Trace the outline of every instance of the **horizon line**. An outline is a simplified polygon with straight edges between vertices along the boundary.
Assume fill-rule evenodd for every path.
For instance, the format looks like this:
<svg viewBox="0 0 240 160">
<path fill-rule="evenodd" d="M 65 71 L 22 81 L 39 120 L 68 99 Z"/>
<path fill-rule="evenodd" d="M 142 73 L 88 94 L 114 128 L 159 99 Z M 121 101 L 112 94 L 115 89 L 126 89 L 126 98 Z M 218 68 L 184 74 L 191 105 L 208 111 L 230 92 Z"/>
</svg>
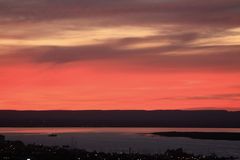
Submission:
<svg viewBox="0 0 240 160">
<path fill-rule="evenodd" d="M 95 109 L 91 110 L 75 110 L 61 109 L 45 110 L 24 110 L 18 109 L 20 110 L 16 109 L 0 109 L 0 111 L 10 111 L 25 112 L 29 111 L 36 112 L 43 112 L 50 111 L 48 112 L 55 111 L 63 111 L 70 112 L 77 111 L 75 112 L 86 111 L 144 111 L 148 112 L 161 111 L 190 111 L 194 112 L 201 111 L 217 111 L 234 112 L 240 112 L 240 110 L 235 110 L 219 109 L 169 109 L 161 110 L 163 109 L 155 110 L 149 110 L 139 109 L 133 110 L 135 109 L 125 110 L 118 109 L 110 110 L 105 109 L 99 110 Z"/>
</svg>

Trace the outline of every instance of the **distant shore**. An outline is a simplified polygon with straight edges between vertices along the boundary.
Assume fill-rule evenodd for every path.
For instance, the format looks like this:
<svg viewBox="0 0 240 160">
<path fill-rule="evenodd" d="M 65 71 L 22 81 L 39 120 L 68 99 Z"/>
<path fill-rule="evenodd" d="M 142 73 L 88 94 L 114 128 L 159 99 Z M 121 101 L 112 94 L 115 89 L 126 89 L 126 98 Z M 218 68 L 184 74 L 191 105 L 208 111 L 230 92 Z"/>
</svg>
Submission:
<svg viewBox="0 0 240 160">
<path fill-rule="evenodd" d="M 170 132 L 156 132 L 151 134 L 155 135 L 169 137 L 182 137 L 195 139 L 216 140 L 225 140 L 236 141 L 240 141 L 240 133 L 230 132 L 177 132 L 174 131 Z"/>
<path fill-rule="evenodd" d="M 96 110 L 70 111 L 66 110 L 58 111 L 12 111 L 0 110 L 0 127 L 172 127 L 205 128 L 240 128 L 240 112 L 233 112 L 221 110 L 200 110 L 196 111 L 186 110 L 156 110 L 152 111 L 138 110 Z"/>
</svg>

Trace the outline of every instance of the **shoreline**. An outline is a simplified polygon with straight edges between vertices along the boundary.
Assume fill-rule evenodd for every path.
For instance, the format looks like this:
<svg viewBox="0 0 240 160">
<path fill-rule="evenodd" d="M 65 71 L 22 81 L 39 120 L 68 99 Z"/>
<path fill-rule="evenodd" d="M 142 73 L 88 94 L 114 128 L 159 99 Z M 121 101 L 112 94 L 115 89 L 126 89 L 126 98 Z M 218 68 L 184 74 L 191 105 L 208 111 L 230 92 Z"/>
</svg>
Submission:
<svg viewBox="0 0 240 160">
<path fill-rule="evenodd" d="M 236 132 L 181 132 L 172 131 L 168 132 L 157 132 L 151 133 L 151 134 L 159 136 L 170 137 L 176 137 L 189 138 L 193 139 L 210 140 L 221 140 L 236 141 L 240 141 L 240 133 Z"/>
</svg>

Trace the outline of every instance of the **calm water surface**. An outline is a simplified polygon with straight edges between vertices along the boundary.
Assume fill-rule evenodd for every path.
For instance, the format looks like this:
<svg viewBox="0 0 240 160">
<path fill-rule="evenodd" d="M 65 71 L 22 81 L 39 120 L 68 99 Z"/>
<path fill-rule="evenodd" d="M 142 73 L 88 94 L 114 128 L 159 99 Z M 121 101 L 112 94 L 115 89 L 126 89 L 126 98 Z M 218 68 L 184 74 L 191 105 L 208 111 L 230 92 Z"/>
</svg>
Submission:
<svg viewBox="0 0 240 160">
<path fill-rule="evenodd" d="M 163 152 L 168 149 L 184 148 L 185 151 L 191 152 L 197 154 L 207 154 L 216 153 L 217 155 L 228 156 L 236 156 L 240 157 L 240 141 L 211 140 L 199 140 L 187 138 L 183 138 L 165 137 L 149 135 L 142 133 L 147 133 L 169 131 L 188 131 L 211 132 L 240 132 L 240 128 L 194 128 L 0 128 L 0 134 L 5 135 L 7 139 L 12 140 L 20 140 L 28 144 L 37 143 L 35 144 L 54 145 L 70 145 L 68 146 L 84 149 L 91 151 L 93 150 L 111 152 L 128 152 L 129 148 L 136 152 L 148 153 Z M 54 133 L 58 135 L 57 137 L 50 137 L 47 135 Z"/>
</svg>

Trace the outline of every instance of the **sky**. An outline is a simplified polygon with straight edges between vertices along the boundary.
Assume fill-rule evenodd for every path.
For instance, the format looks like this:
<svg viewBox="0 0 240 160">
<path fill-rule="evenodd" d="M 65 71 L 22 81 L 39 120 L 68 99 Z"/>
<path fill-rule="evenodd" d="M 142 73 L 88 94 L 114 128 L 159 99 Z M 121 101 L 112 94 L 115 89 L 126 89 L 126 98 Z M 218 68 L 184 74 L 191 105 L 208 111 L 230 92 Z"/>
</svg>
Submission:
<svg viewBox="0 0 240 160">
<path fill-rule="evenodd" d="M 212 0 L 208 1 L 190 0 L 0 0 L 0 109 L 9 110 L 164 110 L 173 109 L 182 110 L 215 109 L 240 110 L 240 0 Z"/>
</svg>

